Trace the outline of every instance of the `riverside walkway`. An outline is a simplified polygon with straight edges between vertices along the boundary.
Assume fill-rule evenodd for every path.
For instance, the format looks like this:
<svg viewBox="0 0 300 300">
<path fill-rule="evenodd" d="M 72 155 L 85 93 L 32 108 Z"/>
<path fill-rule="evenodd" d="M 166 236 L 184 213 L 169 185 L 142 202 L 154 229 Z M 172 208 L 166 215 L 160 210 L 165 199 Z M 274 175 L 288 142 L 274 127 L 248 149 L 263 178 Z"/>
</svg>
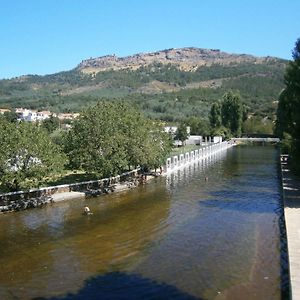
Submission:
<svg viewBox="0 0 300 300">
<path fill-rule="evenodd" d="M 291 299 L 296 300 L 300 300 L 300 179 L 294 176 L 290 171 L 286 160 L 288 156 L 282 155 L 281 158 L 281 163 L 282 177 L 283 187 L 284 209 L 288 247 L 289 263 L 290 274 L 291 294 Z"/>
<path fill-rule="evenodd" d="M 233 138 L 230 140 L 237 142 L 254 142 L 271 143 L 276 143 L 280 142 L 280 139 L 278 138 L 264 138 L 254 137 L 256 138 L 252 137 L 249 137 L 245 138 Z"/>
</svg>

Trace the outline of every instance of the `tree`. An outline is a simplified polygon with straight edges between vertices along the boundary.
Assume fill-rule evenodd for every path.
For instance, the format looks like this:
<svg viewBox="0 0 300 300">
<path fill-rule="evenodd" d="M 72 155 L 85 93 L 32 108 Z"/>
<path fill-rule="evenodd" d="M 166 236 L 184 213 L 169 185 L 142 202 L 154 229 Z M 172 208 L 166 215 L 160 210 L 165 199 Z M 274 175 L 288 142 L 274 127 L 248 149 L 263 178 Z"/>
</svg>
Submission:
<svg viewBox="0 0 300 300">
<path fill-rule="evenodd" d="M 183 123 L 180 123 L 176 131 L 175 135 L 175 139 L 180 140 L 184 146 L 185 141 L 188 139 L 189 135 L 187 131 L 187 127 L 186 123 L 182 122 Z"/>
<path fill-rule="evenodd" d="M 96 173 L 100 176 L 108 176 L 118 174 L 120 170 L 124 170 L 128 166 L 128 162 L 126 158 L 125 147 L 126 140 L 122 133 L 120 123 L 121 116 L 123 112 L 112 104 L 107 102 L 108 103 L 100 103 L 95 107 L 91 107 L 82 112 L 79 119 L 73 123 L 73 127 L 68 133 L 65 148 L 70 160 L 71 168 L 76 169 L 81 169 L 81 168 L 87 172 Z"/>
<path fill-rule="evenodd" d="M 295 46 L 292 52 L 293 57 L 294 61 L 299 63 L 300 59 L 300 38 L 298 38 L 295 44 Z"/>
<path fill-rule="evenodd" d="M 87 109 L 81 113 L 79 119 L 75 121 L 72 128 L 67 135 L 65 145 L 65 149 L 70 159 L 70 166 L 75 169 L 80 168 L 88 172 L 95 173 L 99 176 L 104 177 L 113 176 L 121 173 L 132 166 L 142 166 L 154 167 L 159 164 L 165 155 L 168 148 L 167 134 L 163 133 L 162 128 L 152 121 L 148 120 L 139 112 L 124 103 L 118 102 L 108 102 L 102 101 L 95 106 Z"/>
<path fill-rule="evenodd" d="M 293 114 L 293 103 L 294 102 L 290 101 L 291 96 L 289 92 L 290 91 L 286 89 L 281 92 L 279 99 L 277 111 L 277 117 L 275 127 L 275 134 L 280 137 L 282 138 L 285 132 L 290 134 L 294 131 Z"/>
<path fill-rule="evenodd" d="M 16 123 L 18 118 L 17 113 L 13 111 L 6 111 L 5 113 L 4 111 L 3 117 L 8 121 L 14 123 Z"/>
<path fill-rule="evenodd" d="M 173 139 L 172 141 L 171 135 L 165 132 L 163 127 L 161 123 L 150 121 L 150 130 L 146 136 L 143 143 L 143 147 L 147 160 L 143 163 L 139 164 L 144 166 L 148 169 L 153 168 L 157 169 L 159 167 L 164 164 L 165 161 L 172 148 L 173 144 Z"/>
<path fill-rule="evenodd" d="M 231 92 L 228 92 L 223 95 L 222 108 L 222 125 L 229 129 L 234 136 L 239 137 L 241 134 L 243 115 L 243 107 L 241 103 L 240 96 Z"/>
<path fill-rule="evenodd" d="M 10 123 L 0 117 L 0 132 L 1 136 L 0 153 L 0 173 L 1 189 L 4 191 L 15 191 L 21 189 L 25 189 L 39 186 L 41 179 L 50 174 L 58 171 L 62 169 L 66 161 L 66 158 L 57 145 L 53 144 L 47 133 L 40 126 L 27 122 L 22 122 L 18 124 Z"/>
<path fill-rule="evenodd" d="M 212 135 L 215 136 L 222 136 L 223 139 L 227 138 L 231 138 L 232 137 L 231 133 L 229 129 L 223 126 L 219 126 L 221 127 L 217 127 L 212 130 Z"/>
<path fill-rule="evenodd" d="M 300 130 L 300 37 L 296 42 L 295 47 L 293 51 L 293 55 L 294 61 L 291 61 L 286 69 L 285 76 L 285 88 L 280 95 L 279 100 L 277 112 L 276 128 L 276 132 L 279 136 L 283 136 L 284 131 L 289 134 L 294 138 L 299 139 L 300 135 L 299 128 Z"/>
<path fill-rule="evenodd" d="M 277 112 L 276 129 L 276 133 L 281 137 L 288 136 L 289 140 L 288 144 L 291 144 L 291 150 L 294 157 L 295 164 L 300 161 L 300 38 L 296 41 L 293 53 L 293 61 L 289 62 L 288 66 L 285 73 L 285 84 L 286 86 L 283 92 L 280 94 Z"/>
<path fill-rule="evenodd" d="M 50 133 L 51 133 L 57 129 L 59 128 L 60 123 L 59 118 L 55 117 L 52 115 L 51 114 L 50 118 L 43 120 L 42 124 L 41 124 L 43 128 L 44 128 Z"/>
<path fill-rule="evenodd" d="M 216 102 L 212 105 L 210 113 L 210 123 L 213 128 L 213 132 L 221 132 L 224 134 L 233 135 L 237 137 L 241 135 L 242 126 L 243 118 L 245 118 L 247 113 L 242 104 L 240 98 L 240 96 L 230 91 L 224 94 L 221 101 Z"/>
<path fill-rule="evenodd" d="M 186 118 L 185 123 L 188 125 L 186 126 L 190 126 L 190 134 L 193 135 L 199 135 L 206 136 L 210 135 L 211 131 L 210 125 L 208 121 L 206 119 L 195 117 L 191 117 L 187 119 Z"/>
<path fill-rule="evenodd" d="M 245 121 L 244 123 L 243 121 L 243 132 L 247 134 L 267 134 L 272 135 L 273 133 L 273 121 L 267 118 L 262 118 L 257 116 L 253 116 Z"/>
<path fill-rule="evenodd" d="M 210 112 L 209 118 L 210 122 L 210 124 L 213 128 L 218 127 L 220 127 L 222 124 L 222 114 L 221 116 L 222 110 L 222 106 L 221 102 L 214 102 L 212 106 Z"/>
</svg>

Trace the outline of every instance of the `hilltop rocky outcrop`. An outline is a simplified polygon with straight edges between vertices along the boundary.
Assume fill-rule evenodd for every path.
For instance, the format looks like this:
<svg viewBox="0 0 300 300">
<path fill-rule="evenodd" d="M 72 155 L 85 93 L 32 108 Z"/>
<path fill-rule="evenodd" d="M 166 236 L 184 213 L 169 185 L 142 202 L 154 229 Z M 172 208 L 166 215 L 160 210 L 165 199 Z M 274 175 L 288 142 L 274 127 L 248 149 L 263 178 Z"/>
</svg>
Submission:
<svg viewBox="0 0 300 300">
<path fill-rule="evenodd" d="M 277 59 L 270 57 L 256 57 L 251 55 L 241 54 L 231 54 L 215 49 L 206 49 L 191 47 L 181 48 L 177 49 L 173 48 L 155 52 L 147 53 L 141 53 L 125 57 L 119 57 L 115 55 L 110 55 L 83 60 L 77 67 L 77 69 L 85 73 L 95 73 L 108 70 L 113 70 L 130 69 L 134 70 L 142 66 L 150 65 L 155 63 L 168 64 L 176 64 L 181 70 L 188 71 L 193 71 L 202 66 L 209 66 L 213 64 L 227 65 L 245 62 L 250 63 L 258 64 Z"/>
</svg>

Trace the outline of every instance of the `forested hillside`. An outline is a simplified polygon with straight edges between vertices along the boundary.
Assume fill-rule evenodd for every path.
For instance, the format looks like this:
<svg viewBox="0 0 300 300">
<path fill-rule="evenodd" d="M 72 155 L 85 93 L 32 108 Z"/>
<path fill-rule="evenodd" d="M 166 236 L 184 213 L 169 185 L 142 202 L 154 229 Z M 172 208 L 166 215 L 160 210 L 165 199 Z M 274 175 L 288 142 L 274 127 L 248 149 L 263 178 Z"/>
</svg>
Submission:
<svg viewBox="0 0 300 300">
<path fill-rule="evenodd" d="M 284 86 L 283 76 L 287 61 L 275 58 L 257 58 L 245 55 L 232 55 L 210 50 L 201 50 L 201 60 L 199 60 L 199 49 L 193 54 L 197 50 L 188 47 L 188 57 L 186 48 L 180 55 L 180 48 L 172 57 L 169 51 L 162 59 L 150 60 L 146 57 L 157 55 L 137 56 L 132 57 L 125 59 L 114 59 L 110 56 L 96 60 L 86 61 L 73 70 L 44 76 L 29 75 L 7 80 L 0 80 L 0 107 L 25 107 L 35 109 L 48 109 L 52 111 L 77 111 L 102 99 L 122 99 L 135 105 L 143 110 L 148 116 L 170 121 L 176 121 L 191 116 L 198 116 L 207 118 L 212 103 L 221 98 L 224 93 L 230 90 L 240 93 L 243 103 L 247 106 L 250 113 L 263 117 L 268 117 L 272 119 L 276 111 L 278 95 Z M 105 69 L 99 69 L 99 60 L 102 67 L 104 59 L 108 59 Z M 116 69 L 116 60 L 119 65 Z"/>
</svg>

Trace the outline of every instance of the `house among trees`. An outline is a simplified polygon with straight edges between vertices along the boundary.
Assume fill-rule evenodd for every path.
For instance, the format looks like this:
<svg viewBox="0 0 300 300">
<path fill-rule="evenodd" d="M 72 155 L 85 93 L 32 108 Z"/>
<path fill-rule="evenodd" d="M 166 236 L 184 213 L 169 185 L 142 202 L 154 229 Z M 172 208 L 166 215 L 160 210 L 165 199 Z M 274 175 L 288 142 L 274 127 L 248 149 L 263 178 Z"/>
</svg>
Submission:
<svg viewBox="0 0 300 300">
<path fill-rule="evenodd" d="M 8 113 L 12 111 L 10 109 L 0 108 L 0 114 Z"/>
<path fill-rule="evenodd" d="M 56 114 L 47 110 L 41 111 L 27 109 L 21 108 L 16 108 L 15 111 L 17 115 L 19 121 L 24 120 L 22 121 L 37 122 L 43 121 L 50 118 L 51 116 L 53 117 L 57 117 L 61 120 L 72 120 L 76 119 L 79 115 L 79 113 L 62 113 Z"/>
<path fill-rule="evenodd" d="M 15 112 L 16 112 L 19 121 L 24 120 L 22 121 L 26 121 L 33 122 L 42 121 L 49 118 L 53 114 L 49 111 L 42 111 L 32 110 L 20 108 L 16 108 Z"/>
</svg>

